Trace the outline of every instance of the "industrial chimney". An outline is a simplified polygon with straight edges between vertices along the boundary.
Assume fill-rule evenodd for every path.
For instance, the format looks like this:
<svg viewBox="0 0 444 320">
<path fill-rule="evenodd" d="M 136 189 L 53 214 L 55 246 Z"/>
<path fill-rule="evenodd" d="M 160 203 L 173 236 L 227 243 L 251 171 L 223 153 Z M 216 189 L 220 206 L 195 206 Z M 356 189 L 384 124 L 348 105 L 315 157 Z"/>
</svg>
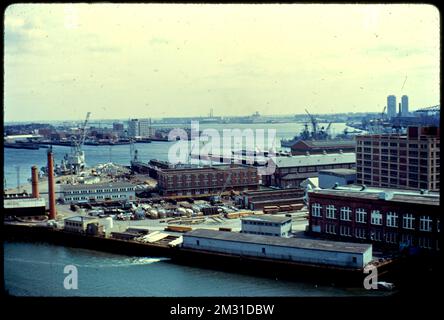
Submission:
<svg viewBox="0 0 444 320">
<path fill-rule="evenodd" d="M 39 198 L 38 180 L 38 175 L 37 168 L 36 166 L 32 166 L 31 171 L 32 169 L 32 176 L 31 174 L 32 184 L 32 197 L 35 198 Z"/>
<path fill-rule="evenodd" d="M 51 220 L 56 218 L 55 194 L 54 170 L 54 163 L 52 149 L 49 149 L 47 155 L 48 177 L 48 181 L 49 203 L 49 219 Z"/>
</svg>

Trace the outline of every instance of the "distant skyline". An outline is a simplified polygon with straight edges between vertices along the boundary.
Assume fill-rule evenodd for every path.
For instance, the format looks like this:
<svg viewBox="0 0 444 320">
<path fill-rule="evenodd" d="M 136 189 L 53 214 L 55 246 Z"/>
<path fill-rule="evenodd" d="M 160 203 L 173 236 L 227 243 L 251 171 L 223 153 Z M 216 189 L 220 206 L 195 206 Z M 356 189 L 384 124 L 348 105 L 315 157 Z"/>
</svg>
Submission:
<svg viewBox="0 0 444 320">
<path fill-rule="evenodd" d="M 4 57 L 4 121 L 82 120 L 88 111 L 92 112 L 91 118 L 106 119 L 149 118 L 207 116 L 212 108 L 214 116 L 235 116 L 250 115 L 257 111 L 262 114 L 303 114 L 306 107 L 314 114 L 352 112 L 381 112 L 386 104 L 388 95 L 409 95 L 409 110 L 440 104 L 440 54 L 439 11 L 434 6 L 414 4 L 373 5 L 269 4 L 253 5 L 160 4 L 14 4 L 5 10 Z"/>
</svg>

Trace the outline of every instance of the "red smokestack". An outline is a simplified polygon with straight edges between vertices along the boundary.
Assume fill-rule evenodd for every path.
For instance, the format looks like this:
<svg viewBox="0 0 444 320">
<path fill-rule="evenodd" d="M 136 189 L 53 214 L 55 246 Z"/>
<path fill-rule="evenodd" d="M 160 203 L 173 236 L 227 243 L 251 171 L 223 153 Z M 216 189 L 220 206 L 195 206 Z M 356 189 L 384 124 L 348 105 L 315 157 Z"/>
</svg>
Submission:
<svg viewBox="0 0 444 320">
<path fill-rule="evenodd" d="M 48 176 L 48 180 L 49 202 L 49 207 L 50 211 L 49 215 L 49 219 L 55 219 L 56 217 L 55 196 L 55 189 L 54 174 L 54 170 L 53 157 L 52 150 L 49 150 L 47 154 Z"/>
<path fill-rule="evenodd" d="M 39 198 L 38 180 L 37 166 L 32 166 L 32 177 L 31 175 L 32 181 L 32 197 L 35 198 Z"/>
</svg>

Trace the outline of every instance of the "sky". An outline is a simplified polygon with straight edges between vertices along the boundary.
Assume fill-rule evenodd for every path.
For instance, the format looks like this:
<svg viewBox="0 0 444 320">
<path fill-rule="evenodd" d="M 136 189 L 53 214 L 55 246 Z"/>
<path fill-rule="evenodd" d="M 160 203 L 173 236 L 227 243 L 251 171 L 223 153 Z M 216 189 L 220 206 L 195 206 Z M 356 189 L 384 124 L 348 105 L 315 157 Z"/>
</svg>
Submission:
<svg viewBox="0 0 444 320">
<path fill-rule="evenodd" d="M 87 112 L 91 110 L 91 118 L 102 119 L 154 118 L 188 116 L 207 116 L 212 108 L 214 116 L 249 115 L 257 111 L 261 114 L 303 114 L 305 107 L 313 113 L 362 112 L 381 112 L 389 95 L 408 95 L 411 109 L 440 104 L 439 90 L 440 54 L 439 10 L 432 5 L 397 5 L 231 4 L 17 4 L 8 6 L 4 14 L 4 121 L 75 120 L 85 118 Z"/>
</svg>

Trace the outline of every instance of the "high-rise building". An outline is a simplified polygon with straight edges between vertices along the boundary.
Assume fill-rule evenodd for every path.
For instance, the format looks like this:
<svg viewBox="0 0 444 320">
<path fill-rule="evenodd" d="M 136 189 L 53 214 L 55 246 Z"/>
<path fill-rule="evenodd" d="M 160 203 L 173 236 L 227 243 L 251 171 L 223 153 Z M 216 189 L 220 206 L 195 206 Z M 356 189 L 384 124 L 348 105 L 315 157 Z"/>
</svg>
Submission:
<svg viewBox="0 0 444 320">
<path fill-rule="evenodd" d="M 357 144 L 356 157 L 357 183 L 378 187 L 386 187 L 406 189 L 422 189 L 436 191 L 440 190 L 440 132 L 438 127 L 409 127 L 406 134 L 361 135 L 356 137 Z"/>
<path fill-rule="evenodd" d="M 143 137 L 150 137 L 153 135 L 153 131 L 151 125 L 151 119 L 140 119 L 139 122 L 139 135 Z"/>
<path fill-rule="evenodd" d="M 142 137 L 151 137 L 153 134 L 153 130 L 151 126 L 151 119 L 131 119 L 128 124 L 128 135 L 131 137 L 141 136 Z"/>
<path fill-rule="evenodd" d="M 139 120 L 137 119 L 130 119 L 128 123 L 128 136 L 131 137 L 135 137 L 140 135 L 139 132 Z"/>
<path fill-rule="evenodd" d="M 402 104 L 401 110 L 402 108 L 401 115 L 404 116 L 408 116 L 409 112 L 408 107 L 408 97 L 407 95 L 403 95 L 401 99 L 401 106 Z"/>
<path fill-rule="evenodd" d="M 396 117 L 397 113 L 396 102 L 396 96 L 392 95 L 389 95 L 387 98 L 387 112 L 388 118 Z"/>
</svg>

